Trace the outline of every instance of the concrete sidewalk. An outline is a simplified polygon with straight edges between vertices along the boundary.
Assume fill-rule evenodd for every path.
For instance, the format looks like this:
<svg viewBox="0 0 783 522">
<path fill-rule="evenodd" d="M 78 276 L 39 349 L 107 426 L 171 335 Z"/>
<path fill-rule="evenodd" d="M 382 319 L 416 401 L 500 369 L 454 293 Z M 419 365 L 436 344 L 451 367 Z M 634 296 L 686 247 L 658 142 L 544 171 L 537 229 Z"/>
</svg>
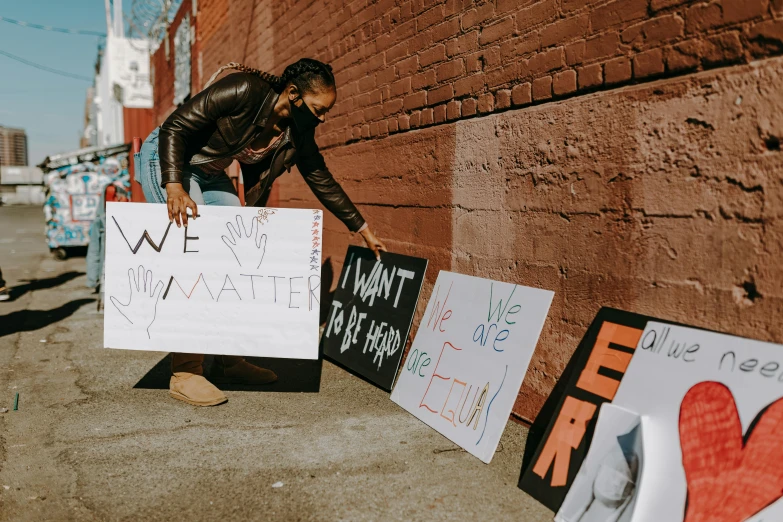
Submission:
<svg viewBox="0 0 783 522">
<path fill-rule="evenodd" d="M 463 451 L 390 401 L 388 394 L 328 363 L 273 361 L 281 382 L 261 390 L 228 390 L 229 402 L 223 406 L 199 409 L 168 398 L 165 354 L 102 349 L 102 315 L 96 313 L 95 295 L 85 287 L 84 258 L 55 261 L 47 251 L 43 235 L 43 217 L 39 207 L 1 207 L 0 212 L 0 264 L 16 299 L 0 305 L 0 407 L 11 407 L 14 392 L 20 393 L 19 410 L 0 415 L 0 520 L 327 520 L 481 520 L 550 521 L 554 515 L 516 487 L 526 435 L 524 427 L 510 421 L 495 458 L 489 466 Z"/>
</svg>

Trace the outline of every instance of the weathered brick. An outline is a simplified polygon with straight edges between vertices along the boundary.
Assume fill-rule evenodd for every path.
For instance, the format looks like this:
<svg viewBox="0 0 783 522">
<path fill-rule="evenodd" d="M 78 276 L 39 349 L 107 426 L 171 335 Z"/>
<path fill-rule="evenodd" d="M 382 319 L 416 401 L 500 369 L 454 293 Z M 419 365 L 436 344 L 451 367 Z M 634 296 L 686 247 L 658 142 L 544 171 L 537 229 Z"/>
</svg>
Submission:
<svg viewBox="0 0 783 522">
<path fill-rule="evenodd" d="M 381 70 L 376 73 L 376 85 L 382 85 L 389 84 L 396 79 L 396 72 L 394 66 Z"/>
<path fill-rule="evenodd" d="M 447 59 L 445 51 L 445 45 L 441 44 L 437 44 L 430 49 L 419 53 L 419 62 L 421 67 L 427 67 L 427 66 L 440 61 L 444 61 Z"/>
<path fill-rule="evenodd" d="M 505 63 L 518 57 L 527 55 L 533 52 L 540 50 L 540 37 L 538 32 L 532 32 L 527 34 L 509 39 L 502 42 L 500 46 L 500 53 L 502 62 Z"/>
<path fill-rule="evenodd" d="M 452 99 L 454 96 L 454 90 L 452 84 L 448 84 L 428 91 L 427 98 L 428 104 L 432 105 L 436 104 Z"/>
<path fill-rule="evenodd" d="M 430 47 L 434 43 L 433 40 L 432 33 L 429 31 L 423 31 L 425 32 L 418 33 L 413 37 L 407 41 L 408 43 L 408 54 L 412 54 L 416 53 Z"/>
<path fill-rule="evenodd" d="M 696 5 L 687 9 L 685 13 L 686 27 L 686 32 L 692 34 L 701 33 L 718 26 L 722 23 L 722 13 L 720 4 L 716 1 L 708 4 L 704 3 Z"/>
<path fill-rule="evenodd" d="M 469 10 L 462 14 L 461 19 L 461 25 L 463 30 L 466 30 L 491 18 L 494 14 L 494 2 L 487 2 L 480 5 L 475 9 Z"/>
<path fill-rule="evenodd" d="M 583 62 L 584 60 L 586 41 L 582 39 L 581 41 L 575 42 L 565 47 L 566 59 L 567 65 L 572 66 Z"/>
<path fill-rule="evenodd" d="M 564 95 L 577 91 L 577 74 L 575 70 L 567 70 L 559 73 L 555 74 L 552 83 L 552 87 L 555 95 Z"/>
<path fill-rule="evenodd" d="M 421 122 L 421 111 L 416 111 L 412 113 L 411 112 L 409 123 L 410 127 L 413 128 L 419 127 Z"/>
<path fill-rule="evenodd" d="M 532 86 L 532 91 L 533 99 L 537 101 L 541 100 L 550 99 L 552 96 L 552 80 L 551 76 L 544 76 L 546 77 L 539 78 L 533 81 Z"/>
<path fill-rule="evenodd" d="M 742 22 L 763 16 L 767 13 L 769 6 L 769 0 L 722 0 L 723 22 L 727 24 L 732 24 Z"/>
<path fill-rule="evenodd" d="M 410 116 L 406 114 L 400 114 L 397 119 L 399 128 L 402 131 L 410 129 Z"/>
<path fill-rule="evenodd" d="M 498 109 L 505 109 L 511 107 L 511 90 L 507 89 L 500 89 L 495 94 L 495 107 Z"/>
<path fill-rule="evenodd" d="M 391 118 L 387 120 L 386 119 L 388 126 L 390 134 L 391 133 L 393 133 L 398 132 L 399 128 L 399 122 L 397 118 Z"/>
<path fill-rule="evenodd" d="M 358 84 L 360 91 L 366 92 L 371 90 L 376 87 L 376 81 L 375 76 L 371 75 L 363 78 L 359 80 L 359 84 Z"/>
<path fill-rule="evenodd" d="M 440 42 L 459 34 L 461 30 L 458 17 L 457 19 L 456 17 L 439 24 L 431 28 L 429 31 L 434 42 Z"/>
<path fill-rule="evenodd" d="M 624 43 L 633 44 L 636 48 L 640 49 L 646 46 L 653 45 L 682 36 L 684 31 L 684 21 L 677 13 L 660 17 L 630 26 L 621 33 L 621 38 Z"/>
<path fill-rule="evenodd" d="M 601 64 L 594 64 L 583 67 L 577 68 L 578 80 L 578 85 L 579 89 L 587 89 L 603 85 L 603 69 Z"/>
<path fill-rule="evenodd" d="M 509 16 L 493 24 L 482 29 L 479 38 L 479 45 L 485 45 L 489 44 L 513 34 L 514 28 L 514 22 L 513 17 Z"/>
<path fill-rule="evenodd" d="M 462 59 L 458 59 L 439 65 L 436 69 L 437 81 L 440 82 L 460 76 L 464 75 L 465 71 L 465 66 Z"/>
<path fill-rule="evenodd" d="M 475 115 L 477 112 L 477 101 L 471 97 L 466 99 L 462 100 L 462 116 L 467 117 Z"/>
<path fill-rule="evenodd" d="M 457 100 L 451 100 L 446 106 L 446 112 L 447 112 L 446 116 L 448 120 L 455 120 L 461 118 L 461 101 Z"/>
<path fill-rule="evenodd" d="M 474 51 L 479 48 L 478 41 L 478 31 L 471 31 L 471 32 L 460 36 L 454 39 L 449 40 L 445 43 L 446 47 L 446 52 L 449 57 Z"/>
<path fill-rule="evenodd" d="M 667 69 L 673 72 L 679 72 L 698 68 L 701 62 L 702 42 L 700 39 L 694 39 L 676 44 L 664 50 L 664 56 Z"/>
<path fill-rule="evenodd" d="M 437 82 L 436 74 L 435 70 L 431 69 L 420 73 L 416 74 L 411 77 L 411 86 L 412 90 L 417 91 L 422 89 L 436 84 Z"/>
<path fill-rule="evenodd" d="M 650 8 L 654 11 L 657 11 L 671 7 L 694 2 L 694 0 L 651 0 Z"/>
<path fill-rule="evenodd" d="M 447 109 L 446 104 L 442 104 L 437 106 L 433 108 L 434 123 L 442 123 L 446 121 Z"/>
<path fill-rule="evenodd" d="M 377 105 L 368 108 L 364 110 L 364 117 L 365 121 L 371 121 L 379 119 L 384 115 L 383 106 Z"/>
<path fill-rule="evenodd" d="M 536 2 L 529 7 L 519 10 L 514 16 L 517 31 L 521 34 L 529 31 L 541 24 L 550 20 L 554 20 L 557 16 L 557 2 L 554 0 L 542 0 Z"/>
<path fill-rule="evenodd" d="M 766 56 L 770 54 L 783 52 L 783 20 L 772 20 L 756 24 L 751 27 L 748 33 L 748 38 L 751 45 L 751 52 L 756 56 Z"/>
<path fill-rule="evenodd" d="M 529 76 L 536 77 L 544 73 L 550 72 L 560 68 L 564 65 L 564 49 L 561 47 L 538 53 L 533 56 L 521 67 L 520 76 L 524 78 Z"/>
<path fill-rule="evenodd" d="M 648 51 L 640 53 L 634 56 L 633 61 L 633 68 L 634 78 L 643 78 L 663 73 L 664 71 L 663 54 L 661 49 L 653 49 Z"/>
<path fill-rule="evenodd" d="M 478 103 L 478 113 L 491 113 L 494 109 L 494 96 L 490 93 L 486 93 L 479 96 Z"/>
<path fill-rule="evenodd" d="M 369 126 L 369 133 L 370 137 L 377 137 L 379 134 L 379 123 L 377 122 L 371 122 Z"/>
<path fill-rule="evenodd" d="M 444 20 L 445 13 L 444 12 L 444 5 L 440 4 L 426 11 L 417 17 L 416 16 L 417 27 L 417 31 L 422 31 L 431 26 Z"/>
<path fill-rule="evenodd" d="M 387 101 L 383 105 L 383 112 L 384 116 L 388 116 L 397 113 L 403 109 L 403 99 L 399 98 Z"/>
<path fill-rule="evenodd" d="M 411 56 L 411 57 L 401 60 L 395 64 L 396 71 L 398 76 L 401 77 L 408 76 L 415 72 L 419 68 L 418 56 Z"/>
<path fill-rule="evenodd" d="M 738 31 L 732 31 L 730 32 L 711 36 L 706 39 L 703 44 L 703 51 L 702 60 L 705 65 L 710 66 L 724 65 L 741 61 L 744 56 L 742 43 Z"/>
<path fill-rule="evenodd" d="M 389 96 L 395 98 L 404 94 L 408 94 L 411 90 L 411 78 L 403 78 L 402 80 L 398 80 L 390 85 Z"/>
<path fill-rule="evenodd" d="M 647 14 L 648 0 L 616 0 L 591 11 L 591 25 L 593 31 L 601 31 L 610 27 L 621 25 L 626 22 L 645 17 Z"/>
<path fill-rule="evenodd" d="M 577 39 L 583 38 L 588 33 L 589 27 L 589 18 L 587 14 L 581 15 L 563 19 L 545 27 L 540 31 L 540 43 L 542 48 L 550 47 L 554 45 L 561 45 Z"/>
<path fill-rule="evenodd" d="M 503 85 L 510 84 L 519 77 L 519 62 L 513 62 L 505 66 L 485 73 L 487 86 L 491 89 Z"/>
<path fill-rule="evenodd" d="M 388 135 L 389 133 L 389 129 L 388 120 L 382 120 L 378 122 L 377 121 L 378 127 L 378 134 L 381 135 Z"/>
<path fill-rule="evenodd" d="M 421 119 L 420 123 L 422 126 L 429 125 L 433 124 L 434 120 L 434 110 L 431 108 L 421 110 Z"/>
<path fill-rule="evenodd" d="M 425 106 L 427 103 L 427 91 L 420 91 L 413 94 L 409 95 L 404 98 L 404 108 L 409 111 L 415 109 Z"/>
<path fill-rule="evenodd" d="M 391 64 L 409 55 L 408 48 L 409 44 L 408 41 L 404 41 L 388 49 L 385 53 L 386 63 Z"/>
<path fill-rule="evenodd" d="M 600 3 L 605 0 L 562 0 L 562 9 L 564 13 L 566 13 L 577 10 L 581 9 L 588 6 L 593 6 Z"/>
<path fill-rule="evenodd" d="M 456 97 L 460 97 L 481 92 L 485 89 L 486 76 L 482 74 L 475 74 L 461 79 L 454 82 L 454 94 Z"/>
<path fill-rule="evenodd" d="M 493 47 L 476 53 L 466 56 L 466 68 L 468 73 L 481 71 L 494 68 L 501 64 L 500 49 L 499 47 Z"/>
<path fill-rule="evenodd" d="M 619 47 L 619 35 L 615 32 L 610 32 L 599 36 L 585 40 L 584 61 L 590 61 L 602 58 L 613 56 L 617 54 Z"/>
<path fill-rule="evenodd" d="M 516 85 L 512 88 L 511 95 L 513 105 L 524 105 L 532 103 L 532 84 L 528 82 Z"/>
<path fill-rule="evenodd" d="M 525 1 L 523 0 L 497 0 L 496 14 L 501 14 L 511 12 L 517 10 L 525 4 L 530 2 L 530 0 Z"/>
<path fill-rule="evenodd" d="M 606 84 L 608 85 L 620 83 L 630 80 L 632 77 L 632 64 L 630 59 L 626 57 L 621 57 L 608 61 L 604 66 L 604 75 Z"/>
</svg>

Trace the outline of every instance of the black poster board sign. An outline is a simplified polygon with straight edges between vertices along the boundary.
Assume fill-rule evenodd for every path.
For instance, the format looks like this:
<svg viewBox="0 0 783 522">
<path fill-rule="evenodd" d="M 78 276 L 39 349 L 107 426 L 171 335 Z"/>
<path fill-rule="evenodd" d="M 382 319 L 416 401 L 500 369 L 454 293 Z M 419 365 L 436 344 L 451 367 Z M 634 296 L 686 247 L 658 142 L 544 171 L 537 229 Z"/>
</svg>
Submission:
<svg viewBox="0 0 783 522">
<path fill-rule="evenodd" d="M 428 263 L 425 259 L 383 252 L 379 262 L 369 249 L 349 246 L 346 256 L 346 262 L 340 275 L 322 338 L 324 354 L 330 359 L 387 391 L 391 390 L 409 333 Z"/>
<path fill-rule="evenodd" d="M 529 431 L 518 487 L 526 492 L 553 511 L 558 511 L 590 447 L 601 404 L 612 400 L 648 321 L 676 324 L 668 321 L 605 307 L 600 309 Z"/>
</svg>

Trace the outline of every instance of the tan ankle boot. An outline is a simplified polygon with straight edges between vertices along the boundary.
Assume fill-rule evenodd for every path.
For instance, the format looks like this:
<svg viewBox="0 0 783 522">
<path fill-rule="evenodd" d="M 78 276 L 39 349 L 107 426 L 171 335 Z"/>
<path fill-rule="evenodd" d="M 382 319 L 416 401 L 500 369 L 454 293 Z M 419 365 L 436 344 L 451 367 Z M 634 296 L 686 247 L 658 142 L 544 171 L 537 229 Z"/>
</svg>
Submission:
<svg viewBox="0 0 783 522">
<path fill-rule="evenodd" d="M 211 406 L 227 402 L 227 398 L 220 390 L 203 377 L 203 354 L 185 354 L 173 353 L 172 358 L 172 376 L 170 380 L 170 396 L 196 406 Z"/>
<path fill-rule="evenodd" d="M 259 367 L 245 361 L 244 358 L 236 356 L 224 356 L 216 355 L 211 375 L 212 380 L 216 382 L 226 382 L 243 384 L 248 385 L 260 385 L 274 383 L 277 379 L 277 375 L 270 370 Z"/>
</svg>

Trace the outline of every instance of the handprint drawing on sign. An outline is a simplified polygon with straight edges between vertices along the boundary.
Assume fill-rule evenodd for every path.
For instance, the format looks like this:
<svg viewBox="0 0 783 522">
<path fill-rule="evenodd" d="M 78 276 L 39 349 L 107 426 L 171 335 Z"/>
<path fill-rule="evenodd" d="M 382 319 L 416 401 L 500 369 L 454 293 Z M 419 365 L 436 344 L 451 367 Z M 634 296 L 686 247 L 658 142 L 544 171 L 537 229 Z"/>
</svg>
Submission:
<svg viewBox="0 0 783 522">
<path fill-rule="evenodd" d="M 245 228 L 243 217 L 237 214 L 236 219 L 236 223 L 230 222 L 226 224 L 229 234 L 221 236 L 222 240 L 231 251 L 238 263 L 241 267 L 258 269 L 263 261 L 267 240 L 266 234 L 262 234 L 259 224 L 259 218 L 255 215 L 251 220 L 251 227 L 249 231 Z"/>
<path fill-rule="evenodd" d="M 140 265 L 137 272 L 132 268 L 128 270 L 129 287 L 130 293 L 127 303 L 122 303 L 115 296 L 110 296 L 110 300 L 115 307 L 131 324 L 143 326 L 150 339 L 150 334 L 149 330 L 156 317 L 156 308 L 164 286 L 160 279 L 153 287 L 153 276 L 151 270 L 146 270 Z"/>
</svg>

